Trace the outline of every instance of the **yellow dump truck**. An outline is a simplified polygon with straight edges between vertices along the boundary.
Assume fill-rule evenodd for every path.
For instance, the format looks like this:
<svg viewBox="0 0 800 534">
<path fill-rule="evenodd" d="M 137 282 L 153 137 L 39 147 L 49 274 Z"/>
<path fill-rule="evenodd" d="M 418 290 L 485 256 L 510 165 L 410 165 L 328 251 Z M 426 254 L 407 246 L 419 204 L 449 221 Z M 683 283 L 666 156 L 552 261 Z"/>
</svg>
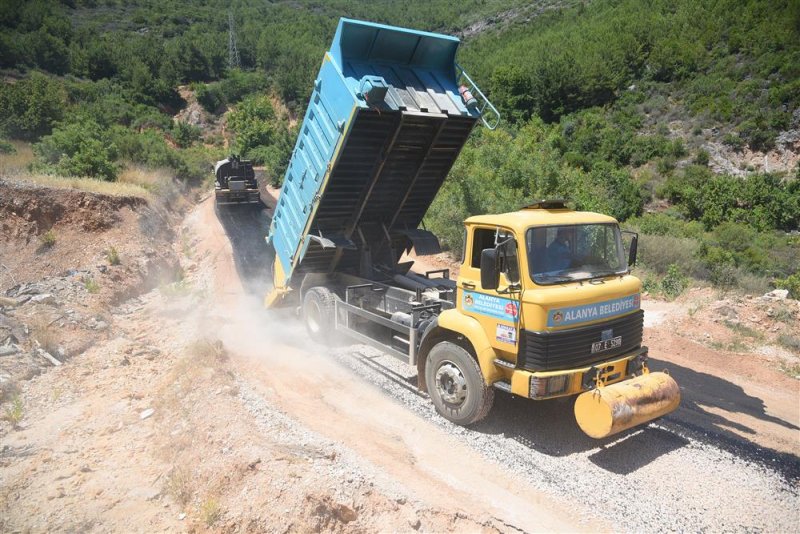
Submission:
<svg viewBox="0 0 800 534">
<path fill-rule="evenodd" d="M 325 342 L 334 332 L 377 347 L 417 368 L 419 389 L 428 392 L 437 412 L 455 423 L 469 425 L 485 417 L 491 409 L 496 389 L 538 401 L 574 395 L 577 424 L 591 437 L 602 438 L 674 411 L 681 399 L 677 383 L 666 374 L 647 370 L 647 348 L 642 346 L 643 314 L 640 305 L 641 282 L 629 273 L 636 256 L 636 235 L 626 252 L 617 220 L 602 214 L 570 210 L 563 200 L 536 201 L 512 213 L 472 217 L 465 221 L 464 255 L 457 280 L 451 280 L 448 269 L 416 273 L 412 261 L 402 261 L 403 254 L 413 249 L 418 256 L 440 251 L 437 238 L 419 225 L 474 126 L 479 122 L 492 129 L 498 122 L 496 110 L 454 60 L 458 39 L 448 36 L 342 19 L 320 70 L 274 214 L 267 241 L 274 250 L 273 289 L 266 297 L 266 306 L 296 306 L 312 339 Z"/>
</svg>

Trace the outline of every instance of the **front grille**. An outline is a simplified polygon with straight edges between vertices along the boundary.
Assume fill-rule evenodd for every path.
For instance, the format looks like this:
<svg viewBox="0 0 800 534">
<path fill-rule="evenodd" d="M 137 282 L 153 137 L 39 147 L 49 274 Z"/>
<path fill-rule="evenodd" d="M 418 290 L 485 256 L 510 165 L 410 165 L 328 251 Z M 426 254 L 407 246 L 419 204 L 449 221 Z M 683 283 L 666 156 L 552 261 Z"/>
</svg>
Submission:
<svg viewBox="0 0 800 534">
<path fill-rule="evenodd" d="M 546 332 L 525 331 L 521 341 L 517 367 L 532 371 L 546 371 L 570 369 L 583 367 L 615 357 L 638 348 L 642 344 L 643 310 L 638 311 L 620 318 L 594 325 L 566 330 Z M 603 330 L 613 329 L 613 337 L 622 336 L 622 343 L 620 347 L 593 354 L 591 352 L 592 343 L 600 341 Z"/>
</svg>

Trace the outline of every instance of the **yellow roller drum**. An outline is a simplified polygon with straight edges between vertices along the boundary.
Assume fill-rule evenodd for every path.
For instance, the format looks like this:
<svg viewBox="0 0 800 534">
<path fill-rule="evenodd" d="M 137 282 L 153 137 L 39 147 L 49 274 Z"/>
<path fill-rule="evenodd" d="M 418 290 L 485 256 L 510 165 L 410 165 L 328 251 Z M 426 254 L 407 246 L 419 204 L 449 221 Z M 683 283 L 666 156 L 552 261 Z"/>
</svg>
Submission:
<svg viewBox="0 0 800 534">
<path fill-rule="evenodd" d="M 674 379 L 664 372 L 653 372 L 614 384 L 583 393 L 575 400 L 575 416 L 579 426 L 589 436 L 595 438 L 603 438 L 644 423 L 670 413 L 676 409 L 680 403 L 680 390 Z"/>
</svg>

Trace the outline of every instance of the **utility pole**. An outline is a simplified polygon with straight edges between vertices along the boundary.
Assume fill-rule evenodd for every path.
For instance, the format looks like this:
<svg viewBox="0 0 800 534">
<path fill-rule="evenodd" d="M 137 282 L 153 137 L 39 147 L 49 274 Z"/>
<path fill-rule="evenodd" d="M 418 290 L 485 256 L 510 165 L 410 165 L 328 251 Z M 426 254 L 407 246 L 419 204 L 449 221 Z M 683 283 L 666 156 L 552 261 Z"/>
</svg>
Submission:
<svg viewBox="0 0 800 534">
<path fill-rule="evenodd" d="M 233 12 L 228 12 L 229 38 L 229 61 L 228 59 L 229 69 L 240 68 L 240 61 L 235 34 Z"/>
</svg>

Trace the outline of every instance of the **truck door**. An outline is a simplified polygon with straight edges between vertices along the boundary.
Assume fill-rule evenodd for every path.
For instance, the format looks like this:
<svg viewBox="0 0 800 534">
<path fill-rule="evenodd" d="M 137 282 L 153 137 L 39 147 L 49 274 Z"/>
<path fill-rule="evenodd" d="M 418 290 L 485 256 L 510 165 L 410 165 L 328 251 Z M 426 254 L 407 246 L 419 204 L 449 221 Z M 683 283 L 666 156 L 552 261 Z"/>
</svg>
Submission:
<svg viewBox="0 0 800 534">
<path fill-rule="evenodd" d="M 519 265 L 516 242 L 512 232 L 494 227 L 475 227 L 467 228 L 466 248 L 458 279 L 459 292 L 457 306 L 458 310 L 480 322 L 493 348 L 507 357 L 511 362 L 516 359 L 519 336 L 519 289 L 507 293 L 509 286 L 516 284 L 519 288 Z M 485 289 L 481 286 L 480 267 L 481 252 L 487 248 L 494 248 L 496 244 L 507 240 L 505 254 L 501 255 L 501 272 L 498 290 Z"/>
</svg>

